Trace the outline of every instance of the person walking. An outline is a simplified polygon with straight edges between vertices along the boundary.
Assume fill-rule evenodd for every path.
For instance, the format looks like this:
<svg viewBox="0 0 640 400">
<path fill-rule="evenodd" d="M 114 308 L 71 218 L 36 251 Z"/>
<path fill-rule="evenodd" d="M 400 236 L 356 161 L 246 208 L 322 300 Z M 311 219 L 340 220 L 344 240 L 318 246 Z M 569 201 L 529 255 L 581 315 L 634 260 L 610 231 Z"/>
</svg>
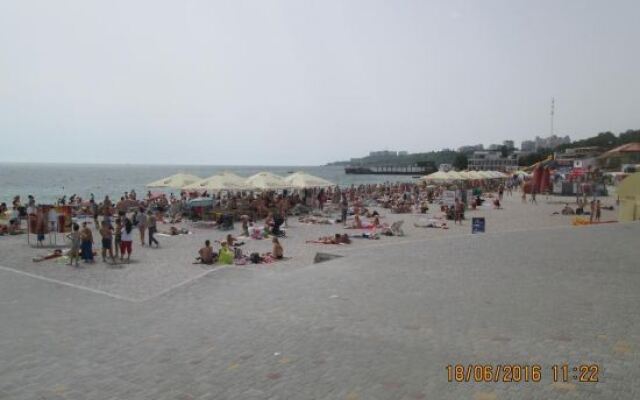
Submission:
<svg viewBox="0 0 640 400">
<path fill-rule="evenodd" d="M 599 199 L 596 202 L 596 217 L 595 215 L 596 222 L 600 222 L 601 214 L 601 203 Z"/>
<path fill-rule="evenodd" d="M 153 211 L 148 211 L 147 216 L 148 236 L 149 244 L 150 248 L 155 243 L 157 248 L 158 246 L 159 248 L 159 242 L 155 239 L 154 235 L 157 231 L 156 219 L 152 212 Z"/>
<path fill-rule="evenodd" d="M 145 246 L 145 233 L 147 229 L 148 219 L 145 213 L 144 207 L 140 207 L 139 211 L 137 214 L 137 226 L 139 230 L 140 236 L 141 246 Z"/>
<path fill-rule="evenodd" d="M 593 199 L 590 203 L 590 223 L 593 223 L 595 217 L 596 211 L 596 201 L 594 200 Z"/>
<path fill-rule="evenodd" d="M 133 226 L 132 221 L 125 217 L 124 224 L 121 230 L 121 236 L 120 249 L 121 255 L 120 257 L 121 261 L 124 261 L 124 255 L 127 254 L 127 263 L 131 262 L 130 261 L 130 257 L 132 252 L 132 246 L 133 236 L 132 232 L 133 230 Z"/>
</svg>

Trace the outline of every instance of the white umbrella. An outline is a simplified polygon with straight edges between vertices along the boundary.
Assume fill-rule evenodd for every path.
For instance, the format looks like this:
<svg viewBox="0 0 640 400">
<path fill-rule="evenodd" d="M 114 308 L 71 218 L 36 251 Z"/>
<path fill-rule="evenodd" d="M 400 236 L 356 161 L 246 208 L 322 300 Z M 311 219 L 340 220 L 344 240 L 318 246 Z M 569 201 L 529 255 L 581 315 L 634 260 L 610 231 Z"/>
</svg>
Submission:
<svg viewBox="0 0 640 400">
<path fill-rule="evenodd" d="M 426 181 L 436 182 L 440 182 L 451 181 L 452 179 L 447 172 L 441 171 L 437 171 L 433 173 L 422 177 L 419 179 Z"/>
<path fill-rule="evenodd" d="M 470 179 L 466 171 L 452 171 L 454 170 L 448 172 L 448 173 L 452 179 L 459 180 L 468 180 Z"/>
<path fill-rule="evenodd" d="M 179 189 L 183 187 L 194 183 L 201 180 L 203 178 L 189 174 L 180 173 L 152 182 L 146 185 L 146 187 L 155 188 L 174 188 Z"/>
<path fill-rule="evenodd" d="M 248 188 L 266 190 L 275 190 L 289 188 L 292 186 L 289 184 L 281 177 L 272 173 L 264 171 L 253 175 L 245 180 L 245 183 Z"/>
<path fill-rule="evenodd" d="M 292 187 L 299 188 L 329 187 L 334 185 L 333 183 L 327 180 L 301 171 L 290 175 L 284 178 L 284 181 Z"/>
<path fill-rule="evenodd" d="M 478 173 L 486 179 L 491 179 L 495 178 L 494 174 L 492 172 L 494 171 L 478 171 Z"/>
<path fill-rule="evenodd" d="M 244 178 L 233 173 L 225 171 L 191 184 L 184 187 L 185 190 L 196 190 L 219 191 L 225 190 L 232 191 L 245 190 L 249 188 L 246 184 Z"/>
<path fill-rule="evenodd" d="M 477 171 L 471 170 L 467 172 L 469 179 L 474 180 L 481 180 L 485 179 L 485 177 Z"/>
</svg>

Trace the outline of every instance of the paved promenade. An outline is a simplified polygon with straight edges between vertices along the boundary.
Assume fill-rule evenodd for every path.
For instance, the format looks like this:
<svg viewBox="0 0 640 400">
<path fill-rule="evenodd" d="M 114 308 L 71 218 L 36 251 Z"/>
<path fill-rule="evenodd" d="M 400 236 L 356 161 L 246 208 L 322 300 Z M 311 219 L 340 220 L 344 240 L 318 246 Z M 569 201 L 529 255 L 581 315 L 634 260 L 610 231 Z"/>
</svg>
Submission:
<svg viewBox="0 0 640 400">
<path fill-rule="evenodd" d="M 6 269 L 0 269 L 0 399 L 274 399 L 474 399 L 640 399 L 640 245 L 640 224 L 610 224 L 590 227 L 566 227 L 398 242 L 382 242 L 371 248 L 335 248 L 344 257 L 311 266 L 269 268 L 252 266 L 224 268 L 193 277 L 193 281 L 146 300 L 119 298 L 55 283 Z M 446 365 L 453 364 L 540 364 L 543 368 L 540 383 L 447 383 Z M 552 383 L 551 364 L 599 364 L 599 383 Z M 317 249 L 333 253 L 333 247 Z"/>
</svg>

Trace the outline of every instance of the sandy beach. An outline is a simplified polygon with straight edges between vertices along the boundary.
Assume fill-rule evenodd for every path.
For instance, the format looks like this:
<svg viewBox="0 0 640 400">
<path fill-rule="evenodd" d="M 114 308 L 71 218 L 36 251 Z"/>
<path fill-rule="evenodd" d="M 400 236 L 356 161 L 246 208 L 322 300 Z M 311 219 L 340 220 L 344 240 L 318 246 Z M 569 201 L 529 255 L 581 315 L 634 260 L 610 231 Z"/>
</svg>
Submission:
<svg viewBox="0 0 640 400">
<path fill-rule="evenodd" d="M 219 249 L 215 240 L 224 240 L 228 233 L 240 235 L 240 224 L 236 222 L 234 231 L 223 231 L 213 228 L 198 228 L 198 224 L 189 221 L 172 225 L 192 231 L 191 235 L 157 236 L 162 246 L 158 249 L 140 245 L 136 228 L 132 261 L 118 269 L 101 261 L 98 254 L 95 264 L 81 264 L 81 269 L 64 265 L 65 259 L 48 260 L 36 263 L 32 262 L 32 258 L 49 253 L 51 249 L 36 248 L 27 244 L 26 235 L 0 237 L 0 266 L 124 298 L 140 301 L 156 297 L 182 285 L 186 285 L 218 268 L 258 268 L 267 270 L 296 269 L 312 264 L 317 253 L 328 253 L 347 257 L 352 252 L 366 249 L 372 255 L 384 252 L 387 247 L 406 242 L 415 243 L 432 240 L 442 240 L 443 244 L 460 237 L 471 235 L 471 217 L 484 217 L 486 221 L 486 233 L 477 235 L 480 241 L 483 235 L 502 234 L 513 232 L 571 227 L 574 216 L 555 215 L 567 202 L 572 203 L 576 199 L 557 196 L 539 196 L 538 204 L 522 203 L 518 192 L 514 192 L 512 196 L 505 194 L 503 208 L 495 210 L 488 200 L 476 210 L 468 210 L 462 226 L 449 221 L 449 229 L 420 228 L 413 225 L 421 219 L 425 218 L 425 214 L 392 214 L 389 209 L 375 208 L 382 215 L 381 222 L 389 224 L 402 220 L 405 237 L 383 236 L 378 240 L 354 239 L 350 245 L 332 245 L 304 243 L 322 236 L 331 236 L 337 233 L 359 234 L 368 230 L 346 229 L 340 223 L 328 225 L 299 223 L 296 216 L 290 216 L 288 222 L 287 237 L 281 240 L 285 250 L 285 260 L 270 264 L 248 264 L 244 266 L 193 265 L 198 250 L 208 238 Z M 255 252 L 264 253 L 271 250 L 271 240 L 255 240 L 244 239 L 243 253 L 248 254 Z M 617 217 L 615 211 L 603 210 L 602 221 L 615 221 Z M 99 235 L 94 226 L 94 250 L 100 250 Z M 603 205 L 614 205 L 616 201 L 612 197 L 602 198 Z M 159 232 L 167 231 L 171 225 L 161 223 L 158 227 Z M 438 214 L 435 203 L 426 217 Z M 62 235 L 58 234 L 58 244 L 64 244 Z M 590 227 L 574 227 L 571 229 L 587 229 Z M 339 218 L 339 211 L 332 216 Z M 31 236 L 33 246 L 35 236 Z"/>
<path fill-rule="evenodd" d="M 161 248 L 151 249 L 134 244 L 133 262 L 123 268 L 113 268 L 101 262 L 76 268 L 53 261 L 33 263 L 31 258 L 48 250 L 30 248 L 24 236 L 0 237 L 0 309 L 4 318 L 0 330 L 0 398 L 23 399 L 348 399 L 506 399 L 527 398 L 634 399 L 640 388 L 633 376 L 638 367 L 640 296 L 637 289 L 638 223 L 573 226 L 571 216 L 551 215 L 570 199 L 539 196 L 538 205 L 524 204 L 515 196 L 506 196 L 501 210 L 484 207 L 466 215 L 486 217 L 486 233 L 471 234 L 469 221 L 446 230 L 412 227 L 418 215 L 382 213 L 386 222 L 404 220 L 406 236 L 354 241 L 351 245 L 308 244 L 304 241 L 344 230 L 341 225 L 303 225 L 291 218 L 287 238 L 282 240 L 287 260 L 271 264 L 236 266 L 204 266 L 190 264 L 203 239 L 223 239 L 224 232 L 193 228 L 193 236 L 159 237 Z M 466 364 L 541 366 L 540 382 L 458 383 L 447 380 L 447 365 Z M 552 377 L 553 365 L 596 365 L 599 383 L 559 382 Z M 248 241 L 245 251 L 268 251 L 270 241 Z M 313 265 L 317 251 L 344 256 Z M 604 210 L 602 220 L 615 220 L 615 212 Z"/>
</svg>

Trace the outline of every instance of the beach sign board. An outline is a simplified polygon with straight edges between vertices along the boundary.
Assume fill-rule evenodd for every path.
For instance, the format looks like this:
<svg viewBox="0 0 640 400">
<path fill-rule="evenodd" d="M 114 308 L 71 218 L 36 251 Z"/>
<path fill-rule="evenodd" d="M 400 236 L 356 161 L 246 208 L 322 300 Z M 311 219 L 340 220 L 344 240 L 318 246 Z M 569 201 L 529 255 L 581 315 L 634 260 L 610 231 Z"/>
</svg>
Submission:
<svg viewBox="0 0 640 400">
<path fill-rule="evenodd" d="M 485 218 L 483 217 L 473 217 L 472 220 L 472 234 L 480 233 L 484 233 L 485 231 Z"/>
</svg>

